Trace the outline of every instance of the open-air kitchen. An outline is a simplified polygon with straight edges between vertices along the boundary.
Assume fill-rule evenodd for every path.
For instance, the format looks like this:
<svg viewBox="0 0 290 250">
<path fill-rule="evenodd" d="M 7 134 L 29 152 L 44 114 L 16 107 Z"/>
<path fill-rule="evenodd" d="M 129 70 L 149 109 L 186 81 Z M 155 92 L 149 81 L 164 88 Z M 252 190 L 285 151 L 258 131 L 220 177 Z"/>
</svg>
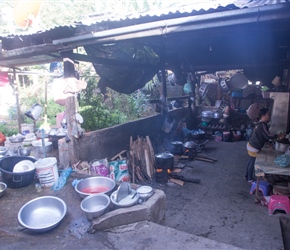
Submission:
<svg viewBox="0 0 290 250">
<path fill-rule="evenodd" d="M 236 7 L 220 6 L 212 12 L 206 9 L 195 11 L 199 14 L 168 13 L 167 32 L 156 35 L 164 25 L 163 15 L 128 18 L 126 24 L 121 21 L 100 21 L 99 17 L 89 25 L 81 23 L 74 27 L 63 26 L 35 34 L 6 37 L 1 37 L 0 66 L 13 70 L 6 70 L 16 94 L 19 133 L 11 136 L 0 133 L 0 243 L 6 249 L 22 248 L 27 249 L 89 249 L 93 248 L 110 249 L 289 249 L 290 245 L 289 228 L 290 198 L 290 133 L 289 124 L 290 104 L 289 29 L 288 24 L 290 11 L 288 3 L 262 5 L 246 8 L 235 1 Z M 77 73 L 78 61 L 91 62 L 94 71 L 100 76 L 97 90 L 107 99 L 106 87 L 127 94 L 140 89 L 154 76 L 160 81 L 157 97 L 149 101 L 155 114 L 140 119 L 97 130 L 85 131 L 82 126 L 86 121 L 80 111 L 80 93 L 88 88 L 88 82 Z M 36 128 L 36 121 L 46 120 L 46 108 L 36 103 L 23 115 L 31 119 L 30 123 L 21 123 L 18 93 L 17 67 L 58 61 L 62 61 L 63 73 L 61 77 L 57 76 L 51 87 L 54 102 L 66 110 L 56 115 L 58 123 L 48 128 Z M 259 32 L 253 28 L 257 12 L 261 17 Z M 229 10 L 228 20 L 220 14 L 220 7 Z M 83 47 L 85 54 L 75 53 L 74 48 Z M 277 44 L 268 40 L 275 35 L 279 39 Z M 269 32 L 267 28 L 269 23 L 273 25 L 273 31 Z M 258 148 L 255 143 L 261 141 L 264 147 Z M 231 35 L 237 29 L 236 36 Z"/>
</svg>

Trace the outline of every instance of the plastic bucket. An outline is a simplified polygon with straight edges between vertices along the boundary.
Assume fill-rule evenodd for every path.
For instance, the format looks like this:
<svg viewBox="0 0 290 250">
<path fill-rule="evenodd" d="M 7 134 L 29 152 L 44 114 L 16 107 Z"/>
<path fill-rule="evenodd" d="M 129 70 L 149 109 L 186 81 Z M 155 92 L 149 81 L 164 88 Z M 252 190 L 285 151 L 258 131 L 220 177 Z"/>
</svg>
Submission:
<svg viewBox="0 0 290 250">
<path fill-rule="evenodd" d="M 47 157 L 49 158 L 45 158 L 37 160 L 34 164 L 34 165 L 36 169 L 37 176 L 42 187 L 51 187 L 58 179 L 59 178 L 57 165 L 57 161 L 55 157 Z"/>
</svg>

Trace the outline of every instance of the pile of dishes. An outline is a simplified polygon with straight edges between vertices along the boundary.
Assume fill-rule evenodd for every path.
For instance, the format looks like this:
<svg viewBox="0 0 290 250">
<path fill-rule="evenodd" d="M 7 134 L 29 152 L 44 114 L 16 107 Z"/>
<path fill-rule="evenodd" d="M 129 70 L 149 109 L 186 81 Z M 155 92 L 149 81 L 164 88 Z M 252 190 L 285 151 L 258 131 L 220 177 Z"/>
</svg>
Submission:
<svg viewBox="0 0 290 250">
<path fill-rule="evenodd" d="M 14 166 L 13 171 L 15 173 L 21 173 L 33 170 L 35 169 L 34 163 L 32 161 L 28 160 L 23 160 L 19 162 Z"/>
</svg>

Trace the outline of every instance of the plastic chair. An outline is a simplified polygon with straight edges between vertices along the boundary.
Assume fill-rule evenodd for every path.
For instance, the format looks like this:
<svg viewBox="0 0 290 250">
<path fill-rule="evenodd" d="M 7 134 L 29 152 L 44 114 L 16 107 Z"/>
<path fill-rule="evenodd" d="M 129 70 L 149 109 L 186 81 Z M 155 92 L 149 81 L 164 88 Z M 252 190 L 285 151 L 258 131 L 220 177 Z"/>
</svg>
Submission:
<svg viewBox="0 0 290 250">
<path fill-rule="evenodd" d="M 270 183 L 264 181 L 260 181 L 259 186 L 259 191 L 261 191 L 264 197 L 265 196 L 269 196 L 271 185 Z M 250 194 L 253 194 L 255 192 L 256 188 L 256 182 L 255 180 L 252 184 L 250 191 Z"/>
<path fill-rule="evenodd" d="M 290 212 L 290 202 L 288 197 L 287 196 L 279 195 L 271 195 L 268 207 L 268 214 L 272 216 L 276 209 L 277 210 L 282 210 L 286 212 L 286 214 L 289 214 Z"/>
</svg>

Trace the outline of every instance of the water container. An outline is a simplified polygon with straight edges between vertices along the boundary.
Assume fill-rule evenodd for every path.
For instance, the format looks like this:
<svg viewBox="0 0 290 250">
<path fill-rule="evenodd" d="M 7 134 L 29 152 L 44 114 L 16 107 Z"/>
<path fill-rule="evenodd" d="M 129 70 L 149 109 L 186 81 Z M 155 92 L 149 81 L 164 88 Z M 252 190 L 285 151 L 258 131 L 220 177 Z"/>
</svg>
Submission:
<svg viewBox="0 0 290 250">
<path fill-rule="evenodd" d="M 34 164 L 36 169 L 37 176 L 42 187 L 51 187 L 58 179 L 59 178 L 57 165 L 57 161 L 55 157 L 47 157 L 49 158 L 45 158 L 37 160 Z"/>
</svg>

